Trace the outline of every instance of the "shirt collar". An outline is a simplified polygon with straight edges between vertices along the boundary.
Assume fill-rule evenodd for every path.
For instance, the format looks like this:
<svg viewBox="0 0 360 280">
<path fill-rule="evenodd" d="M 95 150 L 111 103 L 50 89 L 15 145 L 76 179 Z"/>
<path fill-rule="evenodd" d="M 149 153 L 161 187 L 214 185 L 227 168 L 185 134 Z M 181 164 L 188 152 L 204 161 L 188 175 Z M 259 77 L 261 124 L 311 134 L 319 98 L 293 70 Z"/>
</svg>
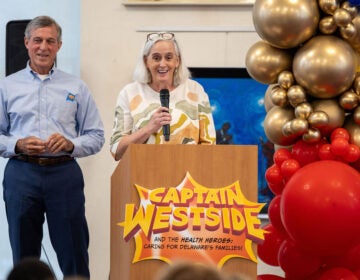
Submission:
<svg viewBox="0 0 360 280">
<path fill-rule="evenodd" d="M 30 73 L 33 77 L 34 78 L 38 78 L 38 73 L 33 70 L 32 69 L 30 66 L 30 59 L 27 63 L 26 69 L 28 73 Z M 56 71 L 56 68 L 55 63 L 49 73 L 49 79 L 52 79 L 52 77 Z"/>
</svg>

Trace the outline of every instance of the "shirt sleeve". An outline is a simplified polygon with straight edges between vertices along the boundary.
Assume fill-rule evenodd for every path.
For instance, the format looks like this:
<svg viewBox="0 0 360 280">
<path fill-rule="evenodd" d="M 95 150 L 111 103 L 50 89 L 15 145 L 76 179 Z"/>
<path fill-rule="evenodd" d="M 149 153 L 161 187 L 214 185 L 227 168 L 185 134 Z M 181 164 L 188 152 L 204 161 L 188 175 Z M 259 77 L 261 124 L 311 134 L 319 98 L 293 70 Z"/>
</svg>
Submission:
<svg viewBox="0 0 360 280">
<path fill-rule="evenodd" d="M 113 126 L 112 135 L 110 139 L 110 149 L 111 153 L 115 154 L 119 143 L 122 137 L 131 134 L 133 125 L 133 118 L 132 120 L 127 94 L 127 86 L 121 90 L 118 96 L 115 109 L 115 114 Z"/>
<path fill-rule="evenodd" d="M 16 137 L 10 137 L 8 131 L 10 124 L 9 118 L 6 112 L 7 103 L 6 101 L 5 94 L 3 90 L 1 83 L 0 86 L 0 156 L 3 157 L 7 158 L 15 155 L 15 149 L 16 141 L 17 141 Z"/>
<path fill-rule="evenodd" d="M 78 137 L 71 139 L 74 145 L 74 149 L 71 156 L 76 157 L 83 157 L 91 155 L 96 153 L 100 151 L 105 141 L 103 124 L 101 118 L 94 100 L 87 87 L 84 84 L 81 91 L 83 93 L 81 94 L 77 112 L 76 117 L 78 128 Z"/>
<path fill-rule="evenodd" d="M 216 144 L 216 132 L 213 118 L 212 111 L 208 95 L 207 94 L 201 86 L 200 98 L 198 107 L 199 113 L 199 128 L 200 132 L 199 139 L 199 144 Z"/>
</svg>

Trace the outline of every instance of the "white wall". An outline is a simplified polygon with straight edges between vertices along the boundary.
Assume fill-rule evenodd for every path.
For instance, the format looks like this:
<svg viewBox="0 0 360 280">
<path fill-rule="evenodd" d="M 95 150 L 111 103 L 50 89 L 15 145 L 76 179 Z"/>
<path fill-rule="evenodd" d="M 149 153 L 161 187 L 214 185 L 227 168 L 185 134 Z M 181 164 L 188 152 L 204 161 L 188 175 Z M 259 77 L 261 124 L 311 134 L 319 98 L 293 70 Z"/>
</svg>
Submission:
<svg viewBox="0 0 360 280">
<path fill-rule="evenodd" d="M 39 15 L 49 15 L 56 19 L 63 29 L 63 44 L 58 56 L 58 67 L 76 75 L 80 74 L 80 1 L 76 0 L 49 0 L 45 1 L 41 0 L 1 0 L 0 17 L 0 78 L 5 77 L 5 53 L 6 23 L 12 20 L 19 20 L 30 19 Z M 0 199 L 0 279 L 4 280 L 12 266 L 12 259 L 8 236 L 6 219 L 3 200 Z M 61 279 L 62 275 L 57 263 L 55 254 L 51 246 L 48 236 L 47 228 L 45 224 L 44 229 L 44 235 L 42 259 L 50 263 L 57 275 L 58 279 Z M 0 183 L 3 179 L 3 173 L 4 167 L 7 161 L 4 159 L 0 159 Z"/>
</svg>

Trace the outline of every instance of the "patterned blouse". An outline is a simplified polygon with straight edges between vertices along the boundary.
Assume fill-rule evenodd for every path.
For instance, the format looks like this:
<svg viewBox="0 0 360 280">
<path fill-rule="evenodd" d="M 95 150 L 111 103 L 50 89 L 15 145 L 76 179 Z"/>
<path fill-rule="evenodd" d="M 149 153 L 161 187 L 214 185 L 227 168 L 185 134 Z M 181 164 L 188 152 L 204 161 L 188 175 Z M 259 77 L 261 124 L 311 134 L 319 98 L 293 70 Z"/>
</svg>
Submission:
<svg viewBox="0 0 360 280">
<path fill-rule="evenodd" d="M 189 79 L 170 92 L 169 105 L 170 112 L 172 119 L 170 126 L 170 140 L 166 142 L 161 128 L 155 133 L 150 136 L 145 143 L 150 144 L 216 144 L 216 133 L 212 113 L 208 96 L 201 85 L 195 81 Z M 160 105 L 160 95 L 148 85 L 137 82 L 133 82 L 125 86 L 119 94 L 116 105 L 115 112 L 115 118 L 113 128 L 113 133 L 110 140 L 111 150 L 114 154 L 122 137 L 130 134 L 145 126 L 150 120 L 153 113 Z"/>
</svg>

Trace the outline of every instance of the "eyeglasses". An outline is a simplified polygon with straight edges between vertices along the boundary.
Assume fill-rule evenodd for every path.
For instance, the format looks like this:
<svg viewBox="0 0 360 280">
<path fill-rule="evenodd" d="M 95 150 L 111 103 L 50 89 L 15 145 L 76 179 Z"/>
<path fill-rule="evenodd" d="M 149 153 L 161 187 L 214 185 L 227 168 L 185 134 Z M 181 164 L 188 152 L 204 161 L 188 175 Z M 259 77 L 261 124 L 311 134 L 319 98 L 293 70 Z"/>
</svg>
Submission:
<svg viewBox="0 0 360 280">
<path fill-rule="evenodd" d="M 159 39 L 168 40 L 173 40 L 175 37 L 174 33 L 168 32 L 160 32 L 158 33 L 151 33 L 147 34 L 147 41 L 154 41 Z"/>
</svg>

